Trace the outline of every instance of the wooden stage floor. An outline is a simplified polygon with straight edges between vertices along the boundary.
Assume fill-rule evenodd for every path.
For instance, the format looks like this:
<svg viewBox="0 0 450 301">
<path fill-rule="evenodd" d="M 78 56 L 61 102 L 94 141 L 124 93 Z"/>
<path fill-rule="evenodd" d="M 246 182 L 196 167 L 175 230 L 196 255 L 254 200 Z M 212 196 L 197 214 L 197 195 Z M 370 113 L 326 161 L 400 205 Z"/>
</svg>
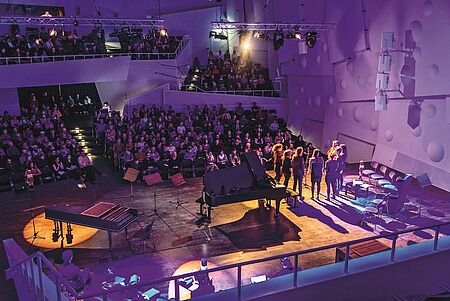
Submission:
<svg viewBox="0 0 450 301">
<path fill-rule="evenodd" d="M 144 225 L 155 219 L 153 234 L 158 252 L 152 255 L 133 256 L 124 233 L 113 234 L 114 259 L 112 264 L 123 274 L 132 274 L 139 270 L 144 281 L 188 271 L 183 266 L 195 266 L 201 257 L 206 257 L 212 265 L 222 265 L 259 258 L 341 242 L 406 228 L 436 223 L 450 218 L 450 194 L 432 187 L 422 190 L 417 187 L 411 191 L 411 197 L 422 205 L 422 216 L 405 216 L 400 219 L 382 220 L 375 230 L 372 224 L 360 225 L 361 216 L 354 207 L 344 202 L 329 202 L 310 199 L 311 193 L 308 188 L 304 189 L 305 201 L 290 210 L 284 202 L 281 206 L 281 217 L 278 223 L 273 218 L 273 209 L 259 208 L 257 200 L 214 207 L 211 228 L 212 240 L 208 242 L 202 228 L 195 224 L 199 207 L 195 200 L 201 196 L 202 178 L 188 178 L 179 191 L 167 182 L 156 187 L 158 209 L 161 213 L 160 217 L 148 217 L 153 207 L 153 188 L 138 184 L 133 185 L 133 201 L 129 197 L 130 185 L 121 179 L 103 158 L 97 158 L 94 163 L 107 175 L 98 178 L 99 183 L 87 189 L 79 189 L 74 179 L 38 186 L 34 192 L 15 193 L 9 192 L 0 194 L 0 239 L 13 238 L 28 252 L 32 253 L 36 248 L 25 241 L 23 233 L 24 226 L 31 220 L 30 214 L 21 211 L 31 207 L 62 203 L 73 204 L 93 200 L 113 202 L 137 208 L 140 215 L 140 223 Z M 99 231 L 90 238 L 71 247 L 75 248 L 75 262 L 82 266 L 96 265 L 95 272 L 103 276 L 111 263 L 102 263 L 98 260 L 108 256 L 107 247 L 108 243 L 107 234 L 103 231 Z M 300 257 L 300 267 L 305 269 L 334 262 L 335 249 Z M 263 274 L 272 277 L 282 272 L 279 261 L 244 269 L 243 280 L 248 283 L 250 277 Z M 421 231 L 399 237 L 398 244 L 402 246 L 431 238 L 432 231 Z M 10 300 L 15 300 L 12 282 L 6 282 L 2 271 L 0 276 L 1 284 L 0 293 Z M 3 272 L 7 267 L 4 250 L 0 248 L 0 264 Z M 225 288 L 231 285 L 234 277 L 229 276 L 218 288 Z M 170 202 L 176 200 L 188 202 L 178 209 Z M 129 229 L 130 236 L 139 229 L 139 224 L 135 224 Z M 145 272 L 142 268 L 143 263 L 154 267 L 151 272 Z M 443 229 L 443 233 L 449 235 L 450 229 Z M 322 193 L 327 193 L 323 184 Z M 44 233 L 48 238 L 52 233 Z M 41 224 L 37 223 L 38 231 Z"/>
</svg>

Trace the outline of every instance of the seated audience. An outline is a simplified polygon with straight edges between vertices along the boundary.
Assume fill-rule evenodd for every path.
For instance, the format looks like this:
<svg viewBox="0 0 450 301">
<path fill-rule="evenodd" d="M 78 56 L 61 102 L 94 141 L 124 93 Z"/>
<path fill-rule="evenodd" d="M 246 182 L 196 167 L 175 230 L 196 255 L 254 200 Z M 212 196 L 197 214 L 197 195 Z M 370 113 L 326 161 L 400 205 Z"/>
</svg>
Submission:
<svg viewBox="0 0 450 301">
<path fill-rule="evenodd" d="M 74 290 L 79 292 L 92 282 L 92 274 L 89 269 L 90 268 L 81 269 L 76 265 L 72 262 L 73 258 L 73 251 L 69 249 L 70 250 L 65 250 L 62 254 L 63 263 L 57 267 L 59 272 L 70 285 L 71 285 Z"/>
</svg>

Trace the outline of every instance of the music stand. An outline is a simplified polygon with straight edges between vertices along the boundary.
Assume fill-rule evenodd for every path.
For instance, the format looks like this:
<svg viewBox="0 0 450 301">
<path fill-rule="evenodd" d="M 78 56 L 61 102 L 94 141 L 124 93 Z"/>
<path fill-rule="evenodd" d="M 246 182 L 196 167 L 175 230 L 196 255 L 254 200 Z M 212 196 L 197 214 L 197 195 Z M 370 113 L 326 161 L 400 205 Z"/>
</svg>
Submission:
<svg viewBox="0 0 450 301">
<path fill-rule="evenodd" d="M 39 231 L 36 230 L 35 220 L 35 216 L 34 211 L 40 209 L 44 208 L 44 206 L 38 206 L 36 207 L 29 208 L 21 211 L 24 212 L 31 212 L 32 221 L 33 231 L 33 235 L 30 236 L 25 239 L 28 240 L 32 238 L 31 245 L 33 245 L 34 241 L 37 239 L 45 240 L 45 237 L 39 235 Z"/>
<path fill-rule="evenodd" d="M 170 177 L 172 184 L 176 187 L 177 187 L 177 202 L 171 201 L 168 202 L 176 205 L 176 209 L 184 204 L 188 203 L 187 201 L 181 202 L 180 201 L 180 187 L 185 184 L 186 184 L 186 181 L 184 179 L 182 174 L 180 173 L 178 173 Z"/>
<path fill-rule="evenodd" d="M 135 182 L 136 181 L 140 171 L 133 168 L 128 168 L 123 178 L 125 180 L 130 182 L 130 202 L 133 202 L 133 182 Z"/>
<path fill-rule="evenodd" d="M 154 207 L 152 210 L 154 212 L 150 214 L 149 217 L 155 215 L 159 216 L 157 209 L 156 192 L 156 185 L 164 182 L 159 172 L 155 172 L 157 173 L 154 173 L 144 176 L 144 180 L 147 185 L 149 186 L 153 186 Z"/>
</svg>

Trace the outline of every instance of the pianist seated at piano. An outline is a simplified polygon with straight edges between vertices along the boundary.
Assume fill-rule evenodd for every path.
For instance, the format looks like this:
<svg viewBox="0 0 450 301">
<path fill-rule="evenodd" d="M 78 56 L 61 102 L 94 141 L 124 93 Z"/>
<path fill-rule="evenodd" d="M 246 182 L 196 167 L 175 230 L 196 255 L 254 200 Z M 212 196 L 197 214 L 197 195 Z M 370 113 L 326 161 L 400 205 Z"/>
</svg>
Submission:
<svg viewBox="0 0 450 301">
<path fill-rule="evenodd" d="M 92 282 L 92 274 L 88 268 L 81 269 L 76 265 L 72 262 L 73 258 L 73 254 L 72 250 L 67 250 L 62 253 L 62 257 L 63 263 L 58 266 L 58 270 L 67 282 L 71 285 L 73 289 L 77 291 L 81 291 L 88 285 Z"/>
</svg>

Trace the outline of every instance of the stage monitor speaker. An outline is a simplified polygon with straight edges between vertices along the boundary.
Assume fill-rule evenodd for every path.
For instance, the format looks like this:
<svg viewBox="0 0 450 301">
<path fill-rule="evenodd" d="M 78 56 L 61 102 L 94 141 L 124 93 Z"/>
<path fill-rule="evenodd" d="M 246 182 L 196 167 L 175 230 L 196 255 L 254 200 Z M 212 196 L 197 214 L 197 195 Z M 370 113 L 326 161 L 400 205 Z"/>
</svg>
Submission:
<svg viewBox="0 0 450 301">
<path fill-rule="evenodd" d="M 383 32 L 381 38 L 381 50 L 389 50 L 394 48 L 394 32 Z"/>
<path fill-rule="evenodd" d="M 390 55 L 380 55 L 379 57 L 378 68 L 378 72 L 390 72 L 391 70 L 392 60 L 392 56 Z"/>
<path fill-rule="evenodd" d="M 375 110 L 378 111 L 386 111 L 387 109 L 387 96 L 385 95 L 379 95 L 375 96 Z"/>
<path fill-rule="evenodd" d="M 383 91 L 388 89 L 389 79 L 389 74 L 385 73 L 379 73 L 377 74 L 376 85 L 376 89 L 379 90 Z"/>
<path fill-rule="evenodd" d="M 421 109 L 420 105 L 413 103 L 412 102 L 409 106 L 408 110 L 407 123 L 412 129 L 415 129 L 420 125 Z"/>
<path fill-rule="evenodd" d="M 431 180 L 429 178 L 427 173 L 424 173 L 424 174 L 417 176 L 416 179 L 418 182 L 420 187 L 425 187 L 431 185 L 432 185 Z"/>
</svg>

